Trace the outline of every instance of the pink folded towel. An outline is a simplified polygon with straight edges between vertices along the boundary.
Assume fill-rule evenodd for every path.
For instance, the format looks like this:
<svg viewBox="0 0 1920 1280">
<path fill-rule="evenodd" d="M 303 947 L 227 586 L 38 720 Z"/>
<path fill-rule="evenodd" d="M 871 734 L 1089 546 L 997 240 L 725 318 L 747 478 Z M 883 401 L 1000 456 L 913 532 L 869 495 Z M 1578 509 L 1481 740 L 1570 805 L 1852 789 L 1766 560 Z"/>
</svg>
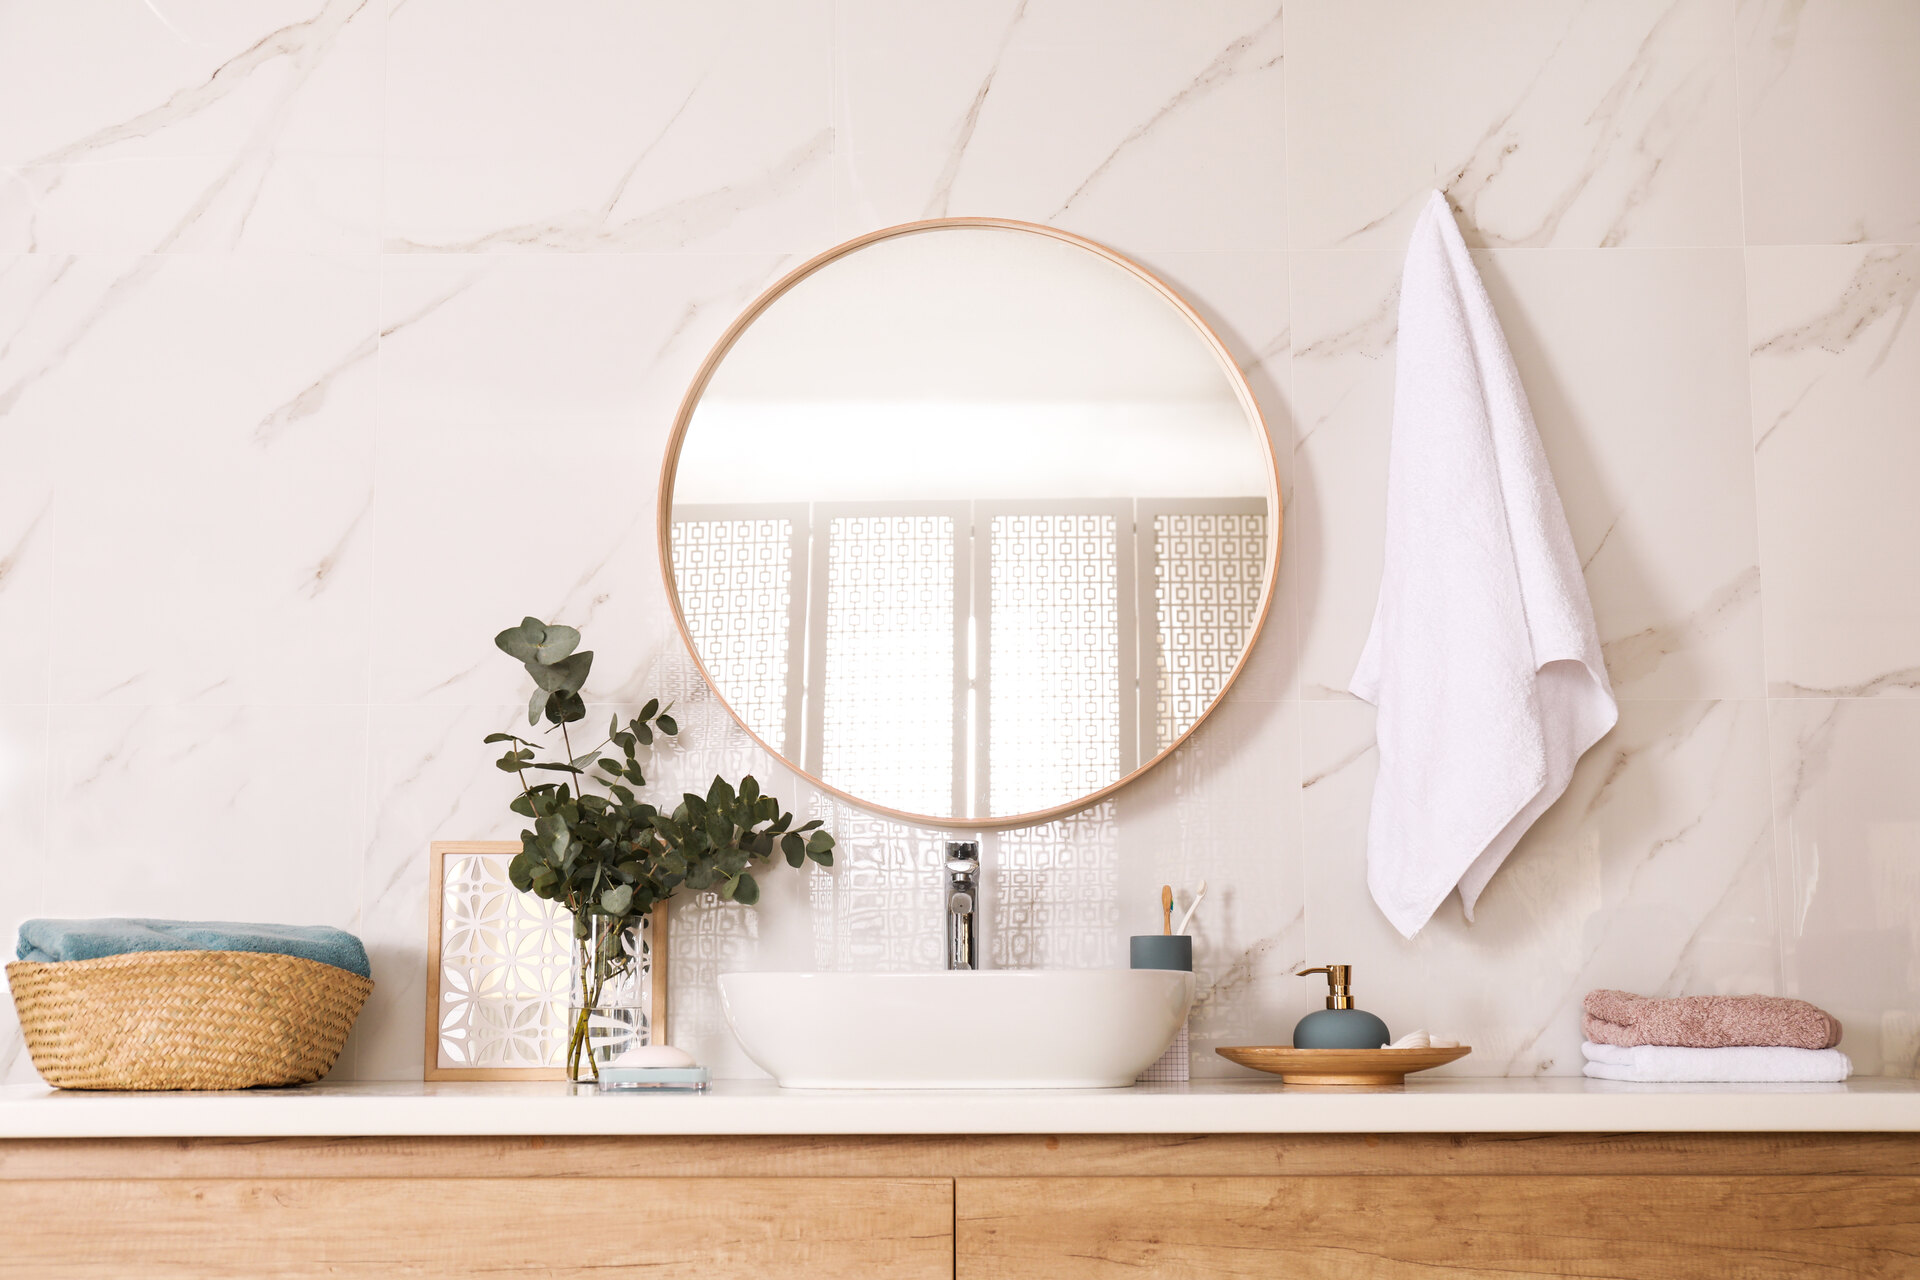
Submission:
<svg viewBox="0 0 1920 1280">
<path fill-rule="evenodd" d="M 1594 990 L 1585 997 L 1583 1029 L 1589 1042 L 1626 1047 L 1649 1045 L 1698 1048 L 1749 1046 L 1776 1046 L 1816 1050 L 1832 1048 L 1841 1041 L 1841 1023 L 1815 1005 L 1797 999 L 1760 995 L 1687 997 L 1654 999 L 1616 990 Z"/>
</svg>

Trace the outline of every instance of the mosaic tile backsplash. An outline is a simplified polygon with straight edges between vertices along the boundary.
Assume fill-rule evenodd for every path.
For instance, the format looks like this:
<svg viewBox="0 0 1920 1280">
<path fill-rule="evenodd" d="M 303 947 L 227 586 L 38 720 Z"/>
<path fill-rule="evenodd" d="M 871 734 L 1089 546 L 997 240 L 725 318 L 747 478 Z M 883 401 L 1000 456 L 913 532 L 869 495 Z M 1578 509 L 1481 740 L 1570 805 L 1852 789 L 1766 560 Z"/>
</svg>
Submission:
<svg viewBox="0 0 1920 1280">
<path fill-rule="evenodd" d="M 728 0 L 676 5 L 435 0 L 262 0 L 248 5 L 31 0 L 0 11 L 0 918 L 114 913 L 338 924 L 367 939 L 379 984 L 337 1072 L 377 1080 L 420 1075 L 428 842 L 512 837 L 509 787 L 479 740 L 516 716 L 522 683 L 488 638 L 527 612 L 582 625 L 599 657 L 591 688 L 612 705 L 676 698 L 686 733 L 653 767 L 667 787 L 747 772 L 840 837 L 835 868 L 770 872 L 758 910 L 684 901 L 671 928 L 674 1035 L 723 1075 L 756 1075 L 723 1026 L 711 979 L 727 967 L 936 968 L 942 833 L 876 817 L 814 793 L 751 744 L 702 690 L 666 611 L 653 535 L 655 477 L 678 397 L 730 318 L 779 273 L 854 233 L 931 215 L 990 214 L 1056 224 L 1132 254 L 1190 296 L 1246 368 L 1269 422 L 1287 490 L 1280 596 L 1250 664 L 1220 710 L 1162 767 L 1084 814 L 987 838 L 987 956 L 998 966 L 1112 965 L 1157 920 L 1159 884 L 1211 886 L 1195 925 L 1202 996 L 1190 1029 L 1194 1074 L 1234 1074 L 1214 1046 L 1281 1041 L 1317 998 L 1293 964 L 1351 962 L 1363 1007 L 1476 1045 L 1452 1073 L 1574 1074 L 1584 990 L 1787 992 L 1832 1008 L 1861 1071 L 1913 1074 L 1920 1059 L 1920 502 L 1920 322 L 1920 7 L 1902 0 L 1265 0 L 1119 5 L 1083 0 Z M 1622 719 L 1489 888 L 1471 928 L 1448 906 L 1416 940 L 1401 941 L 1366 897 L 1362 846 L 1373 764 L 1371 710 L 1344 695 L 1377 588 L 1400 251 L 1420 201 L 1436 185 L 1452 200 L 1516 352 L 1584 562 Z M 0 1015 L 0 1072 L 33 1078 L 9 1010 Z"/>
</svg>

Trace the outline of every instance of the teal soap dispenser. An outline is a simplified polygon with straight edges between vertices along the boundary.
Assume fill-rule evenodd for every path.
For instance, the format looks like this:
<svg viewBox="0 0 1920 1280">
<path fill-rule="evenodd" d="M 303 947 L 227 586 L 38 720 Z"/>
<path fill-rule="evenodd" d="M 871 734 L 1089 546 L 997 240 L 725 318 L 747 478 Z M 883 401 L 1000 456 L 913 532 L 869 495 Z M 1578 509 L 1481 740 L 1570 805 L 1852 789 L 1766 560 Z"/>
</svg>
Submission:
<svg viewBox="0 0 1920 1280">
<path fill-rule="evenodd" d="M 1351 965 L 1328 965 L 1299 971 L 1299 976 L 1320 973 L 1327 974 L 1329 989 L 1325 1009 L 1310 1013 L 1297 1024 L 1293 1034 L 1293 1047 L 1297 1049 L 1378 1049 L 1390 1042 L 1391 1037 L 1384 1022 L 1377 1016 L 1354 1007 L 1350 983 Z"/>
</svg>

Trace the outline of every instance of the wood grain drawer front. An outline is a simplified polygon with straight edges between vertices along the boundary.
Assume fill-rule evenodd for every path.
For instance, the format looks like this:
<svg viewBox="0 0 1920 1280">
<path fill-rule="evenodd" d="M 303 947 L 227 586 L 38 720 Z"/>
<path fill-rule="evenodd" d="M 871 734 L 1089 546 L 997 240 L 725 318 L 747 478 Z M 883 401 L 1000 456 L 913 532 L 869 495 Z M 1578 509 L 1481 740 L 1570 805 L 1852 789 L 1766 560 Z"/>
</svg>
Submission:
<svg viewBox="0 0 1920 1280">
<path fill-rule="evenodd" d="M 119 1180 L 0 1182 L 0 1276 L 54 1280 L 276 1277 L 415 1277 L 532 1276 L 561 1278 L 645 1275 L 656 1280 L 745 1277 L 946 1279 L 952 1275 L 952 1183 L 945 1179 L 802 1178 L 578 1179 L 459 1179 Z"/>
<path fill-rule="evenodd" d="M 1702 1280 L 1703 1276 L 1767 1280 L 1920 1276 L 1920 1178 L 1887 1176 L 1549 1176 L 968 1178 L 956 1181 L 956 1280 L 1226 1277 L 1303 1280 L 1518 1280 L 1522 1277 L 1605 1277 L 1609 1280 Z"/>
</svg>

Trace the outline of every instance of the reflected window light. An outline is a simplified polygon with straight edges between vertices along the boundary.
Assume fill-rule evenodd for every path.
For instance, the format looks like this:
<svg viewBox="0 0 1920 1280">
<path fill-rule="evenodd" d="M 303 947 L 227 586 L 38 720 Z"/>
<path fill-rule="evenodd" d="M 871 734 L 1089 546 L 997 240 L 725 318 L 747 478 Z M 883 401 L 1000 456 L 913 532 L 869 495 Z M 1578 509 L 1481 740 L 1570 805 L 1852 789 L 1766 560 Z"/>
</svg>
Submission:
<svg viewBox="0 0 1920 1280">
<path fill-rule="evenodd" d="M 823 635 L 825 668 L 820 742 L 821 776 L 834 787 L 915 813 L 952 813 L 955 772 L 955 520 L 937 515 L 863 515 L 826 518 L 827 564 Z"/>
<path fill-rule="evenodd" d="M 1119 522 L 1114 514 L 1022 514 L 991 517 L 988 687 L 990 710 L 990 814 L 1024 813 L 1046 809 L 1100 789 L 1121 775 L 1121 596 L 1119 580 Z"/>
</svg>

